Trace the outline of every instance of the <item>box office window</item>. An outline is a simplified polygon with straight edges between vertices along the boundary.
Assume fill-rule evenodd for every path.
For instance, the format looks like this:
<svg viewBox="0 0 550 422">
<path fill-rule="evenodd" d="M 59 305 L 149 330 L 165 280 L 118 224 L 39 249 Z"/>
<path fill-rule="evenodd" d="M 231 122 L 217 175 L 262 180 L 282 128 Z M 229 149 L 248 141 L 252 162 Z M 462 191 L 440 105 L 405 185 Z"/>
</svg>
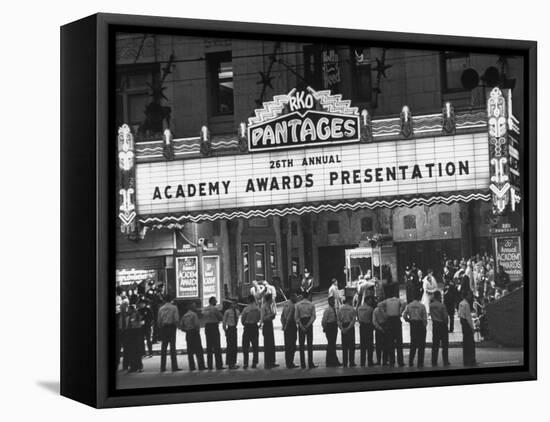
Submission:
<svg viewBox="0 0 550 422">
<path fill-rule="evenodd" d="M 255 280 L 267 280 L 266 273 L 266 258 L 265 260 L 266 249 L 265 244 L 254 244 L 254 260 Z"/>
<path fill-rule="evenodd" d="M 327 224 L 327 230 L 328 234 L 339 234 L 340 230 L 339 229 L 339 224 L 338 220 L 329 220 Z"/>
<path fill-rule="evenodd" d="M 451 52 L 447 51 L 440 54 L 441 72 L 441 87 L 443 93 L 450 93 L 464 91 L 466 91 L 462 84 L 461 78 L 464 71 L 465 70 L 470 67 L 470 57 L 468 53 Z"/>
<path fill-rule="evenodd" d="M 412 230 L 416 229 L 416 216 L 411 214 L 412 215 L 408 215 L 404 216 L 403 221 L 404 229 L 407 230 Z"/>
<path fill-rule="evenodd" d="M 442 227 L 451 227 L 452 225 L 452 214 L 449 212 L 443 212 L 439 213 L 439 226 Z"/>
<path fill-rule="evenodd" d="M 210 97 L 210 111 L 213 116 L 233 114 L 234 110 L 234 80 L 233 67 L 231 51 L 225 51 L 223 52 L 211 53 L 206 55 L 208 71 L 208 78 Z"/>
<path fill-rule="evenodd" d="M 373 221 L 371 217 L 365 217 L 361 219 L 361 232 L 365 233 L 366 232 L 372 232 L 373 230 Z"/>
<path fill-rule="evenodd" d="M 242 247 L 242 253 L 243 275 L 243 283 L 246 285 L 250 284 L 251 280 L 250 281 L 250 276 L 249 245 L 247 244 L 243 244 Z"/>
</svg>

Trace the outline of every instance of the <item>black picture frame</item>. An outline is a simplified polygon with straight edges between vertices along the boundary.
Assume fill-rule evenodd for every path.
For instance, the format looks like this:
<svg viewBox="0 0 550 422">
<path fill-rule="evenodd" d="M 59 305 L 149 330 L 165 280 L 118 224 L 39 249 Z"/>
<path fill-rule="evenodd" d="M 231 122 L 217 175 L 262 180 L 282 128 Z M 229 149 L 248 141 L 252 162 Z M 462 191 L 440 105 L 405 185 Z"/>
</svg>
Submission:
<svg viewBox="0 0 550 422">
<path fill-rule="evenodd" d="M 98 408 L 298 395 L 514 381 L 535 380 L 537 375 L 537 350 L 536 346 L 537 312 L 536 304 L 537 286 L 537 181 L 536 176 L 537 124 L 537 43 L 532 41 L 463 37 L 327 28 L 110 14 L 96 14 L 61 27 L 61 395 Z M 108 140 L 112 138 L 114 100 L 111 94 L 114 79 L 113 46 L 115 32 L 129 29 L 135 31 L 190 35 L 197 34 L 259 39 L 266 38 L 324 40 L 352 42 L 375 42 L 379 45 L 422 48 L 514 53 L 523 57 L 525 66 L 524 139 L 525 174 L 523 180 L 525 278 L 530 281 L 525 285 L 524 346 L 524 365 L 520 367 L 463 369 L 447 372 L 371 375 L 329 379 L 312 379 L 187 387 L 168 387 L 118 391 L 114 389 L 108 350 L 114 339 L 114 328 L 109 319 L 109 304 L 115 301 L 109 284 L 114 266 L 115 205 L 115 156 L 109 153 Z"/>
</svg>

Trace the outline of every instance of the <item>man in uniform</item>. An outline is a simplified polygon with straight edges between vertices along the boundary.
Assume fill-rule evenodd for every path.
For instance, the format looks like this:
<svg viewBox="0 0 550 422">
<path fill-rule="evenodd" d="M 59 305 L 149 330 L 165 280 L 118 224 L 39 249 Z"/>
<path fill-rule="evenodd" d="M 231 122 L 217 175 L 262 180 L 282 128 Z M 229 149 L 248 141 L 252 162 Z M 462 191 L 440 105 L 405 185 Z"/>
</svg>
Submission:
<svg viewBox="0 0 550 422">
<path fill-rule="evenodd" d="M 373 340 L 373 335 L 374 329 L 373 322 L 374 300 L 372 297 L 367 297 L 367 301 L 357 308 L 358 319 L 360 326 L 360 366 L 364 368 L 367 361 L 369 367 L 374 365 L 373 358 L 373 351 L 374 347 Z M 367 352 L 368 354 L 368 361 L 367 358 Z"/>
<path fill-rule="evenodd" d="M 338 330 L 338 324 L 337 311 L 335 307 L 335 300 L 333 296 L 328 297 L 328 306 L 325 310 L 322 319 L 322 327 L 327 339 L 326 366 L 329 367 L 341 366 L 336 353 L 336 345 Z"/>
<path fill-rule="evenodd" d="M 284 333 L 285 353 L 285 363 L 287 368 L 291 369 L 298 367 L 294 362 L 294 357 L 296 349 L 297 331 L 297 327 L 295 317 L 295 305 L 297 301 L 297 297 L 296 293 L 292 293 L 289 300 L 284 304 L 281 316 L 281 325 Z"/>
<path fill-rule="evenodd" d="M 341 331 L 343 358 L 343 366 L 347 367 L 349 362 L 349 367 L 355 367 L 356 365 L 354 360 L 355 352 L 355 322 L 357 315 L 355 308 L 351 304 L 353 298 L 347 297 L 343 306 L 338 310 L 338 324 Z"/>
<path fill-rule="evenodd" d="M 302 280 L 301 285 L 302 296 L 305 297 L 309 296 L 313 287 L 313 278 L 308 269 L 306 267 L 304 270 L 304 276 Z"/>
<path fill-rule="evenodd" d="M 205 326 L 206 343 L 207 363 L 209 371 L 213 369 L 213 356 L 214 354 L 216 369 L 220 370 L 224 369 L 221 352 L 220 341 L 219 322 L 223 321 L 223 316 L 217 306 L 217 299 L 213 296 L 209 298 L 209 305 L 203 309 L 203 318 Z"/>
<path fill-rule="evenodd" d="M 449 317 L 449 321 L 448 332 L 452 333 L 454 330 L 454 321 L 456 306 L 458 302 L 458 291 L 453 277 L 451 272 L 447 266 L 445 266 L 443 276 L 444 285 L 443 298 L 443 302 L 446 308 Z"/>
<path fill-rule="evenodd" d="M 295 315 L 298 328 L 300 356 L 301 368 L 306 369 L 305 352 L 305 343 L 307 339 L 308 363 L 309 369 L 317 368 L 313 361 L 313 329 L 312 325 L 316 318 L 315 306 L 310 301 L 311 294 L 309 294 L 304 296 L 302 300 L 296 304 Z"/>
<path fill-rule="evenodd" d="M 387 325 L 387 317 L 384 312 L 382 303 L 380 302 L 373 311 L 372 317 L 372 321 L 375 331 L 376 353 L 377 361 L 374 365 L 380 365 L 387 366 L 389 363 L 389 352 L 390 348 L 388 344 Z"/>
<path fill-rule="evenodd" d="M 448 320 L 449 318 L 446 306 L 441 303 L 441 291 L 436 291 L 430 304 L 430 314 L 432 321 L 432 366 L 437 366 L 439 348 L 441 345 L 442 351 L 443 362 L 445 366 L 450 366 L 448 355 Z"/>
<path fill-rule="evenodd" d="M 406 266 L 405 271 L 405 281 L 406 291 L 407 303 L 408 303 L 412 302 L 416 289 L 416 276 L 417 278 L 416 272 L 412 270 L 410 266 Z"/>
<path fill-rule="evenodd" d="M 152 348 L 152 326 L 154 321 L 153 317 L 153 313 L 146 299 L 143 299 L 138 302 L 138 311 L 143 322 L 143 336 L 147 346 L 147 357 L 153 357 Z"/>
<path fill-rule="evenodd" d="M 243 331 L 242 341 L 243 359 L 243 368 L 247 370 L 249 361 L 249 348 L 252 344 L 253 354 L 252 368 L 256 368 L 258 361 L 258 339 L 259 335 L 258 324 L 260 322 L 261 314 L 260 310 L 256 302 L 256 298 L 252 294 L 248 296 L 248 306 L 245 307 L 241 315 L 241 322 L 244 328 Z"/>
<path fill-rule="evenodd" d="M 424 365 L 424 358 L 426 338 L 427 314 L 426 308 L 419 300 L 419 295 L 418 292 L 415 299 L 407 305 L 403 313 L 403 317 L 405 321 L 410 323 L 410 333 L 411 339 L 410 343 L 409 364 L 410 368 L 414 365 L 414 361 L 417 350 L 418 352 L 418 368 L 422 368 Z"/>
<path fill-rule="evenodd" d="M 264 296 L 264 303 L 261 308 L 262 333 L 264 340 L 264 365 L 265 369 L 271 369 L 279 366 L 276 362 L 275 345 L 273 325 L 273 321 L 276 316 L 276 307 L 273 306 L 273 296 L 269 293 Z"/>
<path fill-rule="evenodd" d="M 223 316 L 222 326 L 225 333 L 227 346 L 226 351 L 226 365 L 228 365 L 229 369 L 236 369 L 239 367 L 236 363 L 237 359 L 237 327 L 239 316 L 239 312 L 237 308 L 237 300 L 232 300 L 230 307 L 225 312 Z"/>
<path fill-rule="evenodd" d="M 387 317 L 387 323 L 386 338 L 388 343 L 389 362 L 390 366 L 395 366 L 395 353 L 397 353 L 397 362 L 399 366 L 404 366 L 403 356 L 402 331 L 401 315 L 404 310 L 406 304 L 397 297 L 398 292 L 394 292 L 393 296 L 381 302 L 381 308 Z"/>
<path fill-rule="evenodd" d="M 199 370 L 205 370 L 204 355 L 200 334 L 200 323 L 196 311 L 196 304 L 192 302 L 180 322 L 180 329 L 186 333 L 187 352 L 190 372 L 196 370 L 195 361 L 195 356 Z"/>
<path fill-rule="evenodd" d="M 331 296 L 334 300 L 336 310 L 338 310 L 341 305 L 341 301 L 340 292 L 338 284 L 338 280 L 336 278 L 332 278 L 332 283 L 328 291 L 328 297 L 331 298 Z"/>
<path fill-rule="evenodd" d="M 176 333 L 179 320 L 179 315 L 177 307 L 172 303 L 172 300 L 169 294 L 164 297 L 165 303 L 160 308 L 158 312 L 157 324 L 159 328 L 161 343 L 161 372 L 165 372 L 166 368 L 166 361 L 168 344 L 170 347 L 170 353 L 172 370 L 173 372 L 180 371 L 177 364 L 176 345 Z"/>
</svg>

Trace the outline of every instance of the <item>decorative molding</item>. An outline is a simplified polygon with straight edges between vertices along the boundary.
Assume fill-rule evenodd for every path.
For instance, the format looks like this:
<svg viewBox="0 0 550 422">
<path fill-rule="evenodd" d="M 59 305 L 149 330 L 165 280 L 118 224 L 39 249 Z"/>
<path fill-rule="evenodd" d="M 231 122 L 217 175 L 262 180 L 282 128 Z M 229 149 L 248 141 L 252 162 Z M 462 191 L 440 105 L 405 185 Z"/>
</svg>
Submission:
<svg viewBox="0 0 550 422">
<path fill-rule="evenodd" d="M 121 232 L 129 235 L 135 232 L 137 227 L 136 222 L 135 191 L 135 163 L 134 140 L 130 129 L 128 125 L 124 124 L 118 129 L 118 152 L 119 174 L 119 214 L 120 228 Z"/>
</svg>

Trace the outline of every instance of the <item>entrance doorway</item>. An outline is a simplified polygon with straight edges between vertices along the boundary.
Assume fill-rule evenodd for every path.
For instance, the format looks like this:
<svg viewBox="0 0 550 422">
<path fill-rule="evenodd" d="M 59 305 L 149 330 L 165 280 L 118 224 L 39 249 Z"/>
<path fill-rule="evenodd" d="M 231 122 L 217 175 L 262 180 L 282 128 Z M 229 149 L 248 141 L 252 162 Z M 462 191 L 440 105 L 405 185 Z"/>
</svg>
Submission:
<svg viewBox="0 0 550 422">
<path fill-rule="evenodd" d="M 404 276 L 405 266 L 415 263 L 423 272 L 426 276 L 426 271 L 431 267 L 434 271 L 434 276 L 441 282 L 443 268 L 443 260 L 444 256 L 451 258 L 460 258 L 461 246 L 460 239 L 446 239 L 444 240 L 438 240 L 396 243 L 398 259 L 398 276 L 401 281 Z"/>
<path fill-rule="evenodd" d="M 358 245 L 344 245 L 340 246 L 318 247 L 319 265 L 319 274 L 317 275 L 319 282 L 319 286 L 321 290 L 325 290 L 329 288 L 331 283 L 332 278 L 336 278 L 339 283 L 339 288 L 344 288 L 346 281 L 346 276 L 344 271 L 345 265 L 345 250 L 356 247 Z"/>
</svg>

